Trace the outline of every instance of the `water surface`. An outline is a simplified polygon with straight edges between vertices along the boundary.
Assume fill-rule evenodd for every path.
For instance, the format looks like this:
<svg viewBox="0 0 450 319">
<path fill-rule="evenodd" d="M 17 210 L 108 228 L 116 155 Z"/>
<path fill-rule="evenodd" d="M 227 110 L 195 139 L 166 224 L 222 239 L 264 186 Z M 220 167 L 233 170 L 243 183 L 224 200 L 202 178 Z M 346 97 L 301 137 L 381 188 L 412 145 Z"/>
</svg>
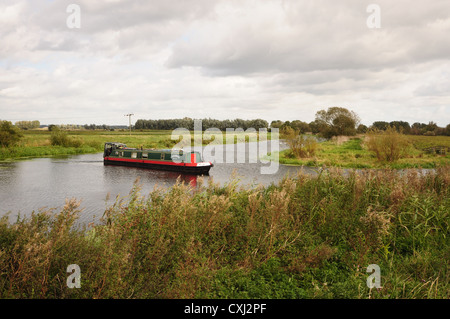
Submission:
<svg viewBox="0 0 450 319">
<path fill-rule="evenodd" d="M 48 208 L 59 208 L 63 206 L 66 199 L 75 198 L 81 201 L 83 212 L 80 216 L 79 222 L 89 222 L 97 220 L 102 216 L 106 206 L 112 204 L 117 196 L 126 197 L 132 188 L 135 180 L 139 179 L 142 189 L 141 193 L 145 195 L 152 191 L 155 186 L 164 187 L 172 186 L 179 176 L 182 181 L 195 183 L 197 176 L 174 172 L 115 166 L 103 166 L 102 153 L 53 158 L 49 157 L 9 162 L 0 162 L 0 217 L 10 211 L 10 220 L 14 220 L 18 214 L 25 215 L 30 215 L 32 211 Z M 280 165 L 276 174 L 261 174 L 261 167 L 270 165 L 256 161 L 260 154 L 254 153 L 251 144 L 246 144 L 246 155 L 244 163 L 237 163 L 238 145 L 226 146 L 223 159 L 225 161 L 226 152 L 235 147 L 235 160 L 231 163 L 215 163 L 208 176 L 204 176 L 205 185 L 210 179 L 222 185 L 230 181 L 234 173 L 238 177 L 240 185 L 249 186 L 261 184 L 266 185 L 277 182 L 288 174 L 294 174 L 301 168 L 297 167 Z M 310 168 L 303 168 L 307 172 L 315 174 L 317 170 Z M 211 159 L 206 155 L 205 160 Z M 110 199 L 106 201 L 108 193 Z M 280 149 L 285 147 L 282 143 Z"/>
</svg>

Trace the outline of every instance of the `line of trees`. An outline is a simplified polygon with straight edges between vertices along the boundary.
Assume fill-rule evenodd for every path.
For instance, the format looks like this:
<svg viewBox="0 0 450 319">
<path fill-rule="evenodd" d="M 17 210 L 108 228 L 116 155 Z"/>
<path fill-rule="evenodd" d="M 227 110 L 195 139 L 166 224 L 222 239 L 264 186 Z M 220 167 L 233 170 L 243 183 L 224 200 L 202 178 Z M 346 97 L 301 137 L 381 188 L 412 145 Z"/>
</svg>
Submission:
<svg viewBox="0 0 450 319">
<path fill-rule="evenodd" d="M 221 130 L 224 130 L 228 128 L 241 128 L 245 130 L 249 128 L 254 128 L 257 130 L 261 128 L 268 128 L 270 124 L 266 121 L 261 119 L 249 120 L 238 119 L 230 120 L 220 120 L 208 118 L 204 118 L 206 119 L 201 119 L 202 123 L 202 129 L 205 130 L 211 128 L 217 128 Z M 194 130 L 194 119 L 186 117 L 181 119 L 164 119 L 152 120 L 138 119 L 135 124 L 135 130 L 144 129 L 167 130 L 173 130 L 177 128 L 185 128 L 189 130 Z"/>
<path fill-rule="evenodd" d="M 26 130 L 31 129 L 35 129 L 40 127 L 40 122 L 37 120 L 33 120 L 35 121 L 19 121 L 15 122 L 15 126 L 21 129 Z"/>
<path fill-rule="evenodd" d="M 354 112 L 342 107 L 331 107 L 326 110 L 321 110 L 316 113 L 315 120 L 309 123 L 298 120 L 284 122 L 279 120 L 271 122 L 271 128 L 278 128 L 282 131 L 291 128 L 297 131 L 301 134 L 308 132 L 315 134 L 319 134 L 326 138 L 331 138 L 332 136 L 345 135 L 355 135 L 360 132 L 361 128 L 359 116 Z"/>
<path fill-rule="evenodd" d="M 400 121 L 387 122 L 383 121 L 378 121 L 373 123 L 372 127 L 381 130 L 386 130 L 389 126 L 394 127 L 398 130 L 402 130 L 406 134 L 431 136 L 444 135 L 450 136 L 450 123 L 445 127 L 439 127 L 436 123 L 432 121 L 427 124 L 423 123 L 416 122 L 411 125 L 408 122 Z"/>
<path fill-rule="evenodd" d="M 278 128 L 282 131 L 288 128 L 292 128 L 302 134 L 309 132 L 320 135 L 327 138 L 340 135 L 346 135 L 350 136 L 358 134 L 363 134 L 372 129 L 384 131 L 391 127 L 405 134 L 422 135 L 430 136 L 445 135 L 450 136 L 450 123 L 445 127 L 439 127 L 434 121 L 427 124 L 417 122 L 411 125 L 405 121 L 393 121 L 389 122 L 383 121 L 375 121 L 372 125 L 368 127 L 360 122 L 359 116 L 354 112 L 342 107 L 332 107 L 325 110 L 321 110 L 316 113 L 315 120 L 309 123 L 298 120 L 290 121 L 285 121 L 276 120 L 271 122 L 270 128 Z"/>
<path fill-rule="evenodd" d="M 57 128 L 61 130 L 106 130 L 122 129 L 126 129 L 129 127 L 125 125 L 112 125 L 112 126 L 104 124 L 100 125 L 94 124 L 86 124 L 82 125 L 72 124 L 61 124 L 57 125 L 53 124 L 49 124 L 48 128 L 51 132 L 54 128 Z"/>
</svg>

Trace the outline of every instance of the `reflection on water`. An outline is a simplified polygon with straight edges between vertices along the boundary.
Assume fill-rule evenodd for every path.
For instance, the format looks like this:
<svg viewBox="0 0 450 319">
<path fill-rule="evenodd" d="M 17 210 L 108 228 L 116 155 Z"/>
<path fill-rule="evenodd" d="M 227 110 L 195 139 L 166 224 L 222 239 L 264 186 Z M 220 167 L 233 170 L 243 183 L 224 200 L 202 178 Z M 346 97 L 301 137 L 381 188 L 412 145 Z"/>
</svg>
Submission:
<svg viewBox="0 0 450 319">
<path fill-rule="evenodd" d="M 174 185 L 179 177 L 182 182 L 197 186 L 197 176 L 174 172 L 115 166 L 104 166 L 101 153 L 54 158 L 40 158 L 29 160 L 9 162 L 0 162 L 0 217 L 10 211 L 10 220 L 14 220 L 17 215 L 27 215 L 42 208 L 58 208 L 64 205 L 65 199 L 74 198 L 81 200 L 81 205 L 83 212 L 80 217 L 80 222 L 90 222 L 99 218 L 103 215 L 106 205 L 111 205 L 115 200 L 116 196 L 125 197 L 129 194 L 137 178 L 140 182 L 142 195 L 146 195 L 156 187 L 168 187 Z M 240 184 L 249 186 L 261 184 L 268 185 L 273 182 L 277 182 L 287 175 L 295 174 L 299 168 L 280 165 L 278 173 L 270 175 L 261 175 L 261 166 L 268 164 L 254 163 L 215 163 L 208 176 L 204 176 L 204 184 L 207 186 L 209 179 L 224 186 L 235 175 L 238 179 Z M 309 168 L 303 168 L 307 172 L 315 175 L 316 170 Z M 109 193 L 109 200 L 105 199 Z"/>
</svg>

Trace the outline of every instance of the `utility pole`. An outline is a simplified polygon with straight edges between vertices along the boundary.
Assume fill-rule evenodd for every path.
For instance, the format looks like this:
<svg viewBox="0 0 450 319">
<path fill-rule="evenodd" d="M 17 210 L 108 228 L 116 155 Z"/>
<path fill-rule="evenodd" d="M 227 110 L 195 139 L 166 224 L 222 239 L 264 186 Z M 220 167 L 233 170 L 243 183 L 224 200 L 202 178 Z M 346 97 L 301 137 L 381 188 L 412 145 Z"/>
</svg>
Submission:
<svg viewBox="0 0 450 319">
<path fill-rule="evenodd" d="M 128 114 L 127 114 L 123 116 L 128 116 L 129 118 L 129 123 L 130 137 L 131 135 L 131 116 L 135 114 L 130 114 L 132 113 Z"/>
</svg>

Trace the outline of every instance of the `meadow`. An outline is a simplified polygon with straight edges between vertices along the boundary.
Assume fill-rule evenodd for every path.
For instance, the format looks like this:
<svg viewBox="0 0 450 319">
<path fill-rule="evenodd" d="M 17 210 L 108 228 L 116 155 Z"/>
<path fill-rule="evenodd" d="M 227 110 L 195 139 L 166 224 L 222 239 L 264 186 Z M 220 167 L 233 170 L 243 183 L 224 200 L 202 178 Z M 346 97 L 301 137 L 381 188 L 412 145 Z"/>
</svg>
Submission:
<svg viewBox="0 0 450 319">
<path fill-rule="evenodd" d="M 50 210 L 41 211 L 12 223 L 4 216 L 0 221 L 0 298 L 266 298 L 270 299 L 317 298 L 448 299 L 450 295 L 449 270 L 450 251 L 449 244 L 450 171 L 448 166 L 424 173 L 418 170 L 399 171 L 386 169 L 344 174 L 338 169 L 324 171 L 316 177 L 302 174 L 285 178 L 278 184 L 248 188 L 237 184 L 235 179 L 223 186 L 210 182 L 206 185 L 199 181 L 196 187 L 180 183 L 169 189 L 156 189 L 148 194 L 141 194 L 138 180 L 127 199 L 117 199 L 114 204 L 106 207 L 102 222 L 83 226 L 75 226 L 78 217 L 83 214 L 76 199 L 70 199 L 60 211 Z M 69 275 L 66 270 L 70 264 L 78 264 L 81 272 L 81 288 L 68 289 L 66 281 Z M 370 264 L 379 265 L 381 272 L 381 288 L 368 288 L 366 281 L 369 275 L 366 271 Z"/>
<path fill-rule="evenodd" d="M 32 130 L 22 131 L 24 136 L 15 147 L 4 148 L 0 148 L 0 160 L 35 157 L 80 154 L 102 152 L 105 141 L 106 142 L 116 141 L 128 144 L 135 147 L 143 145 L 146 147 L 165 147 L 169 146 L 171 131 L 153 131 L 149 134 L 148 132 L 135 132 L 130 136 L 129 132 L 125 131 L 105 131 L 101 130 L 95 131 L 69 131 L 65 132 L 74 144 L 69 146 L 52 145 L 51 140 L 51 132 L 47 131 Z"/>
<path fill-rule="evenodd" d="M 144 130 L 132 131 L 131 135 L 129 131 L 123 130 L 110 131 L 104 130 L 81 130 L 63 131 L 69 141 L 66 145 L 51 145 L 52 132 L 35 130 L 27 130 L 22 132 L 24 136 L 16 146 L 10 147 L 0 147 L 0 160 L 12 160 L 22 158 L 65 155 L 103 152 L 104 142 L 117 142 L 124 143 L 131 147 L 158 148 L 171 148 L 177 144 L 179 140 L 171 140 L 172 130 Z M 236 133 L 234 139 L 234 143 L 241 141 L 248 141 L 252 138 L 259 139 L 259 134 L 246 135 L 242 133 Z M 206 134 L 201 142 L 204 146 L 215 140 L 215 136 Z M 224 132 L 222 138 L 224 144 L 228 142 Z M 266 135 L 270 138 L 270 134 Z M 194 142 L 192 138 L 192 146 Z M 193 138 L 193 131 L 191 135 Z"/>
<path fill-rule="evenodd" d="M 367 168 L 392 168 L 396 169 L 413 168 L 433 168 L 450 164 L 450 151 L 444 155 L 428 153 L 423 149 L 436 146 L 444 146 L 450 149 L 450 137 L 446 136 L 429 136 L 407 135 L 405 137 L 409 143 L 405 156 L 393 162 L 380 162 L 372 152 L 370 152 L 364 142 L 364 136 L 350 137 L 344 137 L 342 142 L 338 139 L 332 139 L 319 143 L 317 151 L 313 156 L 302 158 L 296 158 L 289 149 L 281 152 L 279 156 L 281 164 L 290 165 L 300 165 L 318 167 Z"/>
</svg>

